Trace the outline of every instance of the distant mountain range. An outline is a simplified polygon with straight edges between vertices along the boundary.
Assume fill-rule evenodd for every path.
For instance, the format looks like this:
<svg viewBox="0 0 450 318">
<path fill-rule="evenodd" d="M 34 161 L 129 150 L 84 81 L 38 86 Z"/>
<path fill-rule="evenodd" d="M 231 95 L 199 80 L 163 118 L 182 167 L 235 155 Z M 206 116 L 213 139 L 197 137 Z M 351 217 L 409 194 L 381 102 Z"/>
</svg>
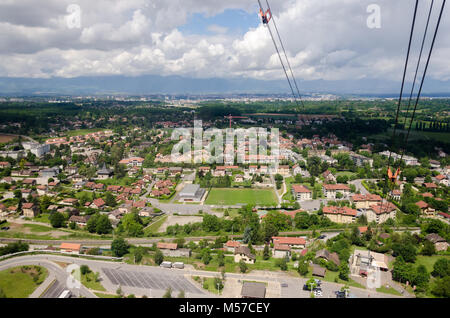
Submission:
<svg viewBox="0 0 450 318">
<path fill-rule="evenodd" d="M 287 81 L 283 80 L 261 80 L 242 78 L 225 79 L 221 78 L 211 78 L 203 79 L 172 76 L 145 75 L 136 77 L 118 76 L 103 76 L 68 78 L 51 78 L 47 79 L 33 78 L 12 78 L 0 77 L 0 95 L 94 95 L 117 94 L 134 95 L 157 94 L 218 94 L 241 93 L 264 93 L 269 94 L 290 93 Z M 298 81 L 301 93 L 326 93 L 342 95 L 387 96 L 398 96 L 400 89 L 400 82 L 386 81 L 375 79 L 363 79 L 361 80 L 351 80 L 329 81 L 322 80 L 308 81 Z M 426 80 L 423 90 L 423 96 L 450 96 L 450 81 Z"/>
</svg>

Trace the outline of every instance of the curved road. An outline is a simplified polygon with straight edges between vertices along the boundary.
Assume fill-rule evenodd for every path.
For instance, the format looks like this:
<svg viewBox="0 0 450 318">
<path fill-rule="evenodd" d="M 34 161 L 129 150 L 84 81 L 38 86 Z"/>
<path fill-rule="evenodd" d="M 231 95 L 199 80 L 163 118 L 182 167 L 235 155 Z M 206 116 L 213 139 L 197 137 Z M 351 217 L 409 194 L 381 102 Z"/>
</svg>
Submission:
<svg viewBox="0 0 450 318">
<path fill-rule="evenodd" d="M 11 258 L 6 260 L 0 261 L 0 271 L 13 267 L 28 265 L 38 265 L 44 267 L 48 270 L 49 274 L 48 278 L 40 285 L 37 289 L 30 297 L 39 297 L 48 285 L 51 282 L 55 279 L 67 289 L 71 290 L 72 294 L 78 296 L 89 298 L 98 298 L 85 287 L 81 284 L 81 288 L 69 288 L 66 282 L 67 282 L 69 277 L 69 273 L 65 271 L 62 267 L 55 263 L 50 260 L 55 259 L 50 255 L 29 255 L 27 256 L 23 256 Z M 72 258 L 69 262 L 73 262 Z M 36 291 L 38 291 L 37 295 Z"/>
</svg>

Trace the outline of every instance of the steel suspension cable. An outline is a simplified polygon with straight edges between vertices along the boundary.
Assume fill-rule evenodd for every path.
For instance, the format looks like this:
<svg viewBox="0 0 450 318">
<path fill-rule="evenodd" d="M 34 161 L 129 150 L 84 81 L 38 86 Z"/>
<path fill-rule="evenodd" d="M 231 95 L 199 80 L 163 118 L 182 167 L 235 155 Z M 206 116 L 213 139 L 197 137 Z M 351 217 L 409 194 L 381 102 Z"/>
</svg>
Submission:
<svg viewBox="0 0 450 318">
<path fill-rule="evenodd" d="M 272 16 L 273 23 L 279 40 L 286 59 L 288 67 L 290 71 L 297 93 L 303 108 L 303 110 L 305 110 L 305 106 L 302 99 L 296 80 L 294 75 L 288 58 L 279 32 L 275 21 L 275 18 Z M 272 15 L 272 11 L 269 3 L 268 0 L 266 0 L 266 2 L 267 6 L 271 13 Z"/>
<path fill-rule="evenodd" d="M 268 29 L 272 40 L 274 45 L 280 61 L 282 65 L 287 80 L 291 90 L 292 94 L 297 105 L 297 107 L 299 107 L 297 99 L 292 85 L 290 80 L 280 53 L 277 45 L 271 30 L 269 24 L 267 23 L 266 25 Z M 259 5 L 262 13 L 263 11 L 264 13 L 262 6 L 260 2 L 260 0 L 258 0 Z"/>
<path fill-rule="evenodd" d="M 434 4 L 434 0 L 432 0 L 430 7 L 430 9 L 428 15 L 425 29 L 420 51 L 418 60 L 415 72 L 414 80 L 413 80 L 407 108 L 405 117 L 403 125 L 404 129 L 406 128 L 406 124 L 408 117 L 409 110 L 411 105 L 412 98 L 416 82 L 418 71 L 420 64 L 424 46 L 428 30 L 430 19 Z"/>
<path fill-rule="evenodd" d="M 405 146 L 401 157 L 401 161 L 402 159 L 407 146 L 411 128 L 412 123 L 414 119 L 415 114 L 420 97 L 422 90 L 427 71 L 431 57 L 435 42 L 439 28 L 443 12 L 446 2 L 446 0 L 443 0 L 438 20 L 431 45 L 428 56 L 420 86 L 415 102 L 413 113 L 411 117 L 410 123 L 405 141 Z"/>
</svg>

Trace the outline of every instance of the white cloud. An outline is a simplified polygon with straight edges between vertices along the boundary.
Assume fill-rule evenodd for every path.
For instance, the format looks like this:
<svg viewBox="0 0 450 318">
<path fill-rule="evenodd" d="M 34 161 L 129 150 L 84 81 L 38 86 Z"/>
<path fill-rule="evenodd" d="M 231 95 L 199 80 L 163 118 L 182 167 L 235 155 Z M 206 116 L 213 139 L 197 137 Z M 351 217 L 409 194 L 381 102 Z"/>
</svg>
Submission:
<svg viewBox="0 0 450 318">
<path fill-rule="evenodd" d="M 214 35 L 185 35 L 177 29 L 186 23 L 192 14 L 201 13 L 211 17 L 228 9 L 238 8 L 257 15 L 257 10 L 254 1 L 232 0 L 228 1 L 164 0 L 149 2 L 144 0 L 118 1 L 101 0 L 97 1 L 78 0 L 82 13 L 82 29 L 69 29 L 65 24 L 66 7 L 73 1 L 65 0 L 47 0 L 38 6 L 31 0 L 0 2 L 0 76 L 41 77 L 59 76 L 66 77 L 115 74 L 132 75 L 150 74 L 177 75 L 196 77 L 229 77 L 240 76 L 269 79 L 284 79 L 284 74 L 267 30 L 263 25 L 250 29 L 244 35 L 233 35 L 228 27 L 212 24 L 207 27 Z M 378 0 L 381 10 L 382 29 L 369 29 L 366 25 L 367 13 L 366 8 L 373 0 L 289 0 L 271 0 L 271 6 L 292 67 L 299 80 L 323 79 L 330 80 L 367 78 L 390 79 L 398 80 L 402 72 L 413 9 L 411 0 Z M 450 65 L 447 60 L 450 53 L 450 36 L 449 7 L 446 8 L 429 71 L 430 77 L 445 80 L 450 78 Z M 423 23 L 429 0 L 423 0 L 420 4 L 417 30 L 423 30 Z M 34 15 L 27 14 L 33 8 Z"/>
</svg>

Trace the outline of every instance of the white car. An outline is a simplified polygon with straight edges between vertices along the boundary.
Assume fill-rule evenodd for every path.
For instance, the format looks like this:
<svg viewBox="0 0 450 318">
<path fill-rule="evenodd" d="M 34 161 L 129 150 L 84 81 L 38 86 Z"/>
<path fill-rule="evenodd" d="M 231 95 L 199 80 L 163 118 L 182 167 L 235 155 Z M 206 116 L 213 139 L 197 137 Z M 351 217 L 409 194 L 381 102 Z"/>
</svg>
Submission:
<svg viewBox="0 0 450 318">
<path fill-rule="evenodd" d="M 323 296 L 322 291 L 318 290 L 316 290 L 315 292 L 314 290 L 314 295 L 315 297 L 319 297 Z"/>
</svg>

